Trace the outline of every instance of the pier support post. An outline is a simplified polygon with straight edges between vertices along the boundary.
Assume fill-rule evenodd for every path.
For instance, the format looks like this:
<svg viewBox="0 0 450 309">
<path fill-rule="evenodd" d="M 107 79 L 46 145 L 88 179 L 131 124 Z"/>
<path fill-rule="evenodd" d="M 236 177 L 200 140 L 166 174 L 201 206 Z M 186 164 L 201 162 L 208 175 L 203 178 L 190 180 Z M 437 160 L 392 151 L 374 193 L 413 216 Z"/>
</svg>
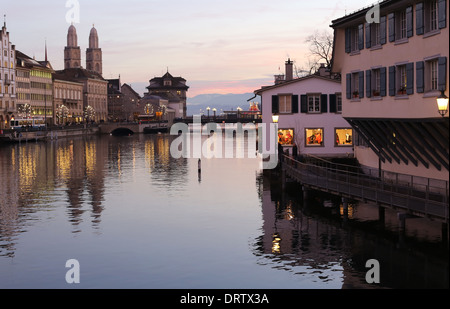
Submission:
<svg viewBox="0 0 450 309">
<path fill-rule="evenodd" d="M 449 234 L 448 223 L 442 223 L 442 240 L 443 244 L 447 246 L 448 248 L 449 242 Z"/>
<path fill-rule="evenodd" d="M 281 168 L 281 180 L 282 190 L 284 191 L 286 188 L 286 172 L 284 168 L 282 166 Z"/>
<path fill-rule="evenodd" d="M 381 206 L 378 206 L 378 212 L 379 218 L 379 222 L 384 225 L 385 221 L 385 208 Z"/>
<path fill-rule="evenodd" d="M 348 199 L 344 197 L 342 197 L 343 213 L 344 218 L 347 219 L 348 217 Z"/>
</svg>

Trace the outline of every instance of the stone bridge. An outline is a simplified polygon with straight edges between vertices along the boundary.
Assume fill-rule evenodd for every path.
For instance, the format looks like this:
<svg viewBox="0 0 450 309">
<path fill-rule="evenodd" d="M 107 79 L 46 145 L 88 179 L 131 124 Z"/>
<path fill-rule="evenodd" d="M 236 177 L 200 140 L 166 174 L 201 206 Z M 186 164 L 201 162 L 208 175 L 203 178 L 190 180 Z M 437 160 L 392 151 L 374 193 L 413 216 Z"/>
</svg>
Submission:
<svg viewBox="0 0 450 309">
<path fill-rule="evenodd" d="M 145 133 L 167 132 L 170 128 L 168 121 L 161 121 L 159 122 L 151 122 L 141 123 L 133 122 L 111 123 L 106 123 L 99 125 L 99 133 L 104 134 L 123 135 Z"/>
</svg>

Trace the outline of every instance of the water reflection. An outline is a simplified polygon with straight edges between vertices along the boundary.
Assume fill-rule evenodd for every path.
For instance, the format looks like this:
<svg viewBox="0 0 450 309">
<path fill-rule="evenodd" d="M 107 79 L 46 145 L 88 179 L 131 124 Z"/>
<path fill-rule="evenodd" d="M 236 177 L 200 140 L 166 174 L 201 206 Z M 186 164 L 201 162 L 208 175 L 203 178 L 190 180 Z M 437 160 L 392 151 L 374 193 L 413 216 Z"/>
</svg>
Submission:
<svg viewBox="0 0 450 309">
<path fill-rule="evenodd" d="M 349 203 L 348 211 L 344 212 L 342 200 L 337 196 L 311 191 L 304 198 L 301 187 L 292 183 L 287 185 L 287 190 L 282 190 L 279 176 L 265 173 L 262 188 L 263 234 L 255 240 L 252 250 L 259 257 L 258 264 L 289 272 L 320 287 L 345 288 L 448 288 L 449 283 L 448 260 L 448 249 L 439 234 L 439 223 L 432 225 L 421 219 L 411 221 L 409 231 L 401 231 L 395 223 L 396 213 L 387 211 L 385 217 L 380 220 L 375 206 L 354 202 Z M 381 263 L 381 285 L 369 285 L 365 280 L 365 275 L 368 270 L 364 264 L 370 259 L 376 259 Z"/>
<path fill-rule="evenodd" d="M 426 227 L 423 220 L 412 219 L 405 234 L 399 232 L 395 213 L 386 212 L 384 219 L 379 221 L 377 209 L 360 203 L 350 203 L 345 213 L 341 198 L 322 194 L 311 194 L 304 200 L 300 187 L 291 183 L 282 191 L 279 175 L 273 178 L 259 169 L 259 161 L 252 159 L 202 159 L 202 172 L 198 172 L 198 159 L 175 159 L 168 153 L 173 137 L 166 135 L 137 135 L 130 137 L 104 136 L 55 141 L 47 143 L 28 143 L 0 147 L 0 258 L 0 286 L 61 287 L 65 269 L 60 268 L 69 257 L 80 257 L 88 275 L 83 287 L 148 288 L 370 288 L 365 281 L 365 261 L 374 258 L 381 262 L 382 288 L 448 287 L 448 252 L 440 248 L 440 229 Z"/>
<path fill-rule="evenodd" d="M 182 190 L 187 167 L 186 159 L 172 160 L 169 151 L 170 136 L 142 136 L 131 139 L 113 137 L 103 138 L 93 136 L 84 138 L 62 139 L 47 143 L 27 143 L 4 146 L 0 148 L 0 256 L 14 256 L 16 236 L 27 230 L 27 221 L 32 222 L 35 218 L 34 214 L 61 208 L 65 209 L 65 215 L 72 228 L 72 233 L 80 233 L 82 229 L 82 222 L 87 221 L 93 229 L 99 229 L 105 207 L 105 181 L 113 182 L 129 181 L 128 177 L 141 170 L 151 175 L 155 185 L 168 190 Z"/>
</svg>

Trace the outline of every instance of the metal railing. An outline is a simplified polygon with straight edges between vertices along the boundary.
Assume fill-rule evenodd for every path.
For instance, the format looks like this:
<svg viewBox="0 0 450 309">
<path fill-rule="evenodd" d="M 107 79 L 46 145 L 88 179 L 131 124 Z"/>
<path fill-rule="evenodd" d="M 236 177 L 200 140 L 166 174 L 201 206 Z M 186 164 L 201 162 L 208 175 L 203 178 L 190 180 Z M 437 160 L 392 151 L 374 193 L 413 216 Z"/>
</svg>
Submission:
<svg viewBox="0 0 450 309">
<path fill-rule="evenodd" d="M 324 160 L 317 160 L 314 164 L 301 162 L 289 156 L 283 156 L 282 168 L 286 171 L 288 176 L 305 185 L 355 199 L 370 201 L 406 211 L 421 216 L 428 216 L 448 222 L 449 216 L 449 207 L 448 203 L 449 189 L 448 181 L 420 177 L 371 169 L 366 170 L 361 167 L 335 163 Z"/>
</svg>

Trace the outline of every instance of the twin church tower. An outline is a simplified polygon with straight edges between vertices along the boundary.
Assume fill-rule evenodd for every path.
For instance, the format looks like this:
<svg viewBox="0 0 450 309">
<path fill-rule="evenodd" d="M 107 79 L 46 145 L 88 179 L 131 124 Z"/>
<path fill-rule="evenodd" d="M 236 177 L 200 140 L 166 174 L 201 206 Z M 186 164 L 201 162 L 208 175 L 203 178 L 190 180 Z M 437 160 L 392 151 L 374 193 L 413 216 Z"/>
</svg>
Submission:
<svg viewBox="0 0 450 309">
<path fill-rule="evenodd" d="M 69 28 L 67 38 L 67 45 L 64 52 L 64 65 L 65 69 L 76 68 L 81 68 L 81 51 L 78 42 L 76 29 L 73 24 Z M 97 30 L 93 27 L 91 28 L 89 39 L 89 47 L 86 51 L 86 69 L 97 73 L 102 75 L 102 51 L 99 47 L 99 43 Z"/>
</svg>

